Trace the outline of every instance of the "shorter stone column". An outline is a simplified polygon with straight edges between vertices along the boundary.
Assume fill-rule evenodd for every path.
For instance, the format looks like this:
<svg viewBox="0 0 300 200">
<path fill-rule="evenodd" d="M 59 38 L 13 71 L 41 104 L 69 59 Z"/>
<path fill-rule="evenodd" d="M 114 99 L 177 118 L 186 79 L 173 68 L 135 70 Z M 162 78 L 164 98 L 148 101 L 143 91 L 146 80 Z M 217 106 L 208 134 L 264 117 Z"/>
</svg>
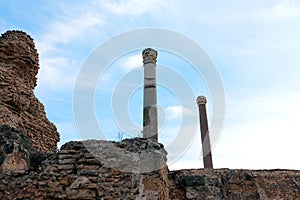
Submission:
<svg viewBox="0 0 300 200">
<path fill-rule="evenodd" d="M 202 146 L 203 158 L 204 168 L 213 168 L 212 156 L 211 151 L 210 140 L 209 136 L 208 123 L 206 109 L 206 105 L 207 101 L 205 97 L 203 96 L 198 96 L 197 99 L 197 104 L 199 108 L 200 124 L 201 138 L 202 142 Z"/>
</svg>

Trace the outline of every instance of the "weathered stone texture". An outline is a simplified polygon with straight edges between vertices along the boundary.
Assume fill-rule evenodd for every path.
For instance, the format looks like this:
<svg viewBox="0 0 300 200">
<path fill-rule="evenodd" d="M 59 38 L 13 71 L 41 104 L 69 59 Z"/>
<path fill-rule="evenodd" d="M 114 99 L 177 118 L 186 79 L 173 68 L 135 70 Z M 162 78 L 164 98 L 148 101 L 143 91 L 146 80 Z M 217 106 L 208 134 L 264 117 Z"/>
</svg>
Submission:
<svg viewBox="0 0 300 200">
<path fill-rule="evenodd" d="M 214 200 L 220 199 L 231 200 L 254 200 L 258 199 L 269 200 L 293 200 L 300 199 L 300 171 L 292 170 L 241 170 L 219 169 L 202 169 L 173 171 L 169 172 L 166 165 L 166 153 L 162 145 L 146 139 L 139 138 L 124 140 L 120 142 L 116 142 L 93 140 L 66 143 L 57 154 L 48 155 L 38 154 L 30 145 L 30 141 L 26 135 L 9 126 L 0 126 L 0 141 L 1 145 L 0 152 L 0 199 L 137 199 L 184 200 L 190 199 L 205 200 L 209 199 Z M 152 160 L 161 167 L 156 170 L 151 171 L 143 166 L 147 160 L 149 166 L 153 166 Z M 145 160 L 138 156 L 122 157 L 126 154 L 131 155 L 141 155 L 146 158 L 149 153 L 155 155 L 155 159 Z M 16 162 L 8 162 L 9 166 L 5 168 L 8 160 L 15 160 Z"/>
<path fill-rule="evenodd" d="M 6 124 L 21 130 L 30 137 L 33 147 L 38 150 L 44 152 L 55 152 L 57 147 L 57 143 L 59 140 L 59 135 L 55 126 L 47 119 L 44 107 L 34 95 L 33 90 L 36 85 L 37 75 L 39 67 L 38 54 L 33 41 L 31 37 L 22 31 L 8 31 L 0 36 L 0 124 Z"/>
<path fill-rule="evenodd" d="M 220 199 L 231 200 L 255 200 L 259 199 L 268 200 L 283 200 L 300 199 L 300 171 L 294 170 L 241 170 L 219 169 L 197 169 L 193 170 L 187 170 L 171 171 L 169 174 L 169 179 L 170 191 L 175 191 L 170 193 L 170 199 L 181 199 L 205 200 L 209 199 L 214 200 Z"/>
<path fill-rule="evenodd" d="M 127 161 L 123 162 L 122 158 L 117 156 L 118 148 L 121 152 L 125 150 L 129 153 L 136 153 L 141 154 L 154 152 L 154 154 L 160 157 L 162 162 L 166 160 L 166 155 L 162 145 L 153 142 L 149 140 L 136 138 L 138 139 L 124 140 L 119 143 L 115 142 L 101 141 L 94 140 L 82 142 L 69 142 L 63 145 L 59 153 L 49 157 L 42 161 L 40 166 L 34 170 L 28 170 L 21 173 L 12 172 L 8 172 L 0 174 L 0 199 L 13 199 L 17 198 L 24 199 L 152 199 L 169 199 L 169 193 L 167 183 L 168 171 L 164 162 L 162 168 L 151 172 L 138 172 L 145 168 L 122 168 L 122 165 L 130 164 Z M 88 151 L 85 145 L 87 144 L 99 147 L 99 157 Z M 106 161 L 110 159 L 115 161 L 114 168 L 111 168 L 111 162 Z M 124 171 L 119 169 L 131 169 L 138 170 L 134 172 Z M 131 166 L 139 166 L 138 161 L 130 163 Z M 103 152 L 103 147 L 109 149 Z"/>
<path fill-rule="evenodd" d="M 25 173 L 26 171 L 33 170 L 37 169 L 41 163 L 47 156 L 47 154 L 43 154 L 34 149 L 30 140 L 25 134 L 18 130 L 14 128 L 7 125 L 0 125 L 0 173 L 6 173 L 10 172 L 19 173 Z"/>
</svg>

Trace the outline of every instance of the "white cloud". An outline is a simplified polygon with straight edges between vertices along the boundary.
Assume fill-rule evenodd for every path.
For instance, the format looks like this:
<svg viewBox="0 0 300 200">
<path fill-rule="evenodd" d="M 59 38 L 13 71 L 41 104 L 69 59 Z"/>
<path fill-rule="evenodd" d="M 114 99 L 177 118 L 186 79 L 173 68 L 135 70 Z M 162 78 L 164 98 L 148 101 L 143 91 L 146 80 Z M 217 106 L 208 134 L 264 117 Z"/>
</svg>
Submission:
<svg viewBox="0 0 300 200">
<path fill-rule="evenodd" d="M 173 120 L 175 119 L 179 119 L 181 117 L 182 113 L 182 107 L 180 106 L 169 106 L 171 107 L 167 107 L 167 115 L 169 119 L 173 119 Z"/>
<path fill-rule="evenodd" d="M 203 167 L 202 160 L 197 159 L 197 154 L 195 154 L 195 157 L 191 159 L 183 159 L 183 158 L 178 160 L 177 162 L 173 163 L 169 163 L 168 166 L 169 170 L 173 170 L 190 169 L 198 169 L 202 167 Z"/>
<path fill-rule="evenodd" d="M 130 56 L 125 60 L 121 63 L 121 67 L 126 71 L 130 71 L 139 67 L 142 67 L 143 63 L 142 57 L 141 54 L 137 54 Z"/>
<path fill-rule="evenodd" d="M 234 9 L 229 11 L 231 12 L 227 12 L 230 10 L 223 10 L 223 12 L 216 12 L 217 14 L 217 19 L 219 19 L 222 21 L 227 20 L 231 21 L 248 22 L 253 21 L 262 23 L 271 21 L 275 21 L 289 19 L 296 18 L 300 16 L 300 6 L 297 1 L 293 3 L 286 1 L 279 1 L 278 3 L 274 2 L 271 4 L 266 4 L 262 3 L 260 4 L 256 4 L 254 3 L 249 6 L 243 7 L 243 3 L 241 3 L 240 8 L 241 9 Z M 223 18 L 220 18 L 222 14 Z M 227 15 L 224 14 L 227 13 Z"/>
<path fill-rule="evenodd" d="M 259 94 L 246 98 L 242 98 L 235 100 L 232 99 L 228 101 L 229 103 L 227 111 L 227 119 L 222 136 L 220 140 L 213 151 L 213 156 L 215 161 L 216 167 L 243 168 L 259 169 L 260 168 L 286 168 L 299 169 L 300 164 L 299 159 L 296 159 L 300 150 L 298 143 L 300 139 L 300 128 L 297 121 L 300 117 L 300 109 L 299 102 L 300 98 L 299 93 L 288 91 L 284 92 L 279 90 L 263 94 Z"/>
<path fill-rule="evenodd" d="M 265 119 L 260 122 L 254 122 L 252 126 L 248 124 L 244 124 L 226 129 L 225 130 L 222 138 L 213 151 L 214 159 L 216 162 L 216 167 L 243 168 L 259 169 L 266 168 L 288 168 L 299 169 L 300 164 L 297 153 L 300 151 L 298 143 L 299 139 L 298 133 L 300 131 L 295 117 L 287 117 L 283 119 Z"/>
<path fill-rule="evenodd" d="M 280 2 L 270 9 L 262 13 L 262 15 L 266 17 L 266 19 L 271 20 L 279 20 L 290 19 L 300 17 L 300 7 L 299 2 L 294 2 L 294 4 L 293 4 L 290 2 L 284 1 L 286 2 Z"/>
<path fill-rule="evenodd" d="M 38 76 L 38 87 L 41 88 L 46 87 L 50 89 L 67 88 L 65 87 L 69 88 L 72 87 L 75 81 L 76 75 L 76 70 L 73 70 L 77 68 L 75 62 L 64 57 L 51 57 L 49 58 L 45 58 L 41 59 L 41 61 L 40 65 L 42 66 L 39 71 Z"/>
<path fill-rule="evenodd" d="M 86 35 L 105 23 L 105 18 L 103 15 L 99 14 L 96 8 L 90 9 L 82 7 L 78 13 L 78 4 L 65 9 L 61 9 L 59 17 L 48 20 L 46 30 L 37 40 L 37 48 L 40 55 L 40 68 L 38 76 L 38 88 L 46 87 L 52 89 L 61 89 L 72 88 L 79 68 L 79 63 L 83 62 L 74 56 L 83 50 L 79 48 L 75 50 L 71 49 L 74 45 L 73 41 L 80 42 L 81 37 L 86 38 Z"/>
<path fill-rule="evenodd" d="M 168 106 L 166 110 L 167 116 L 167 118 L 170 120 L 177 120 L 181 118 L 183 114 L 184 115 L 190 115 L 194 112 L 191 109 L 183 107 L 184 106 L 169 106 L 169 108 Z"/>
<path fill-rule="evenodd" d="M 275 2 L 272 4 L 265 4 L 263 3 L 259 5 L 253 4 L 244 8 L 238 9 L 234 9 L 229 12 L 227 11 L 229 10 L 223 10 L 223 12 L 217 12 L 215 20 L 220 19 L 221 21 L 244 22 L 256 22 L 263 23 L 273 21 L 283 20 L 296 18 L 300 16 L 300 8 L 299 4 L 285 1 L 285 2 L 282 1 L 277 3 Z M 227 15 L 224 14 L 227 13 Z"/>
<path fill-rule="evenodd" d="M 237 98 L 229 96 L 227 110 L 227 117 L 221 138 L 217 142 L 212 150 L 213 160 L 215 168 L 238 168 L 261 169 L 283 168 L 292 169 L 299 169 L 300 163 L 297 157 L 300 150 L 298 143 L 300 139 L 300 128 L 297 121 L 300 117 L 300 107 L 299 103 L 300 99 L 299 93 L 292 90 L 284 90 L 280 87 L 275 90 L 267 91 Z M 171 162 L 169 168 L 173 170 L 185 168 L 197 168 L 203 166 L 201 147 L 200 134 L 198 131 L 193 144 L 187 152 L 175 163 Z M 171 134 L 166 139 L 164 138 L 164 144 L 170 144 L 175 137 Z M 180 108 L 174 106 L 171 110 L 176 113 L 180 113 Z M 172 157 L 172 149 L 168 149 L 170 153 L 169 157 Z M 172 130 L 171 133 L 175 133 L 179 130 Z M 185 132 L 190 133 L 191 131 Z"/>
<path fill-rule="evenodd" d="M 197 127 L 197 130 L 193 130 L 188 127 L 185 130 L 186 135 L 184 139 L 186 139 L 184 140 L 190 139 L 189 143 L 193 143 L 190 146 L 185 144 L 183 147 L 181 144 L 171 147 L 167 145 L 166 148 L 168 152 L 168 163 L 169 169 L 174 170 L 182 169 L 197 168 L 203 167 L 202 154 L 201 138 L 200 135 L 199 127 Z M 173 141 L 168 142 L 171 144 Z M 189 134 L 194 134 L 192 135 L 187 135 Z M 180 151 L 177 150 L 180 149 Z"/>
<path fill-rule="evenodd" d="M 114 1 L 104 2 L 104 6 L 112 12 L 117 14 L 121 14 L 138 15 L 150 12 L 154 12 L 160 9 L 165 9 L 163 10 L 170 9 L 174 9 L 175 7 L 174 5 L 174 1 L 170 0 L 154 0 L 148 1 L 132 0 L 128 0 L 124 1 L 117 1 L 119 2 Z"/>
<path fill-rule="evenodd" d="M 56 44 L 68 44 L 81 37 L 85 34 L 92 30 L 96 27 L 101 25 L 105 23 L 105 17 L 100 14 L 98 14 L 96 9 L 90 12 L 85 12 L 84 10 L 80 13 L 62 13 L 63 15 L 62 19 L 59 19 L 51 21 L 49 23 L 47 26 L 47 32 L 38 40 L 37 45 L 40 53 L 43 54 L 49 51 L 57 50 Z"/>
</svg>

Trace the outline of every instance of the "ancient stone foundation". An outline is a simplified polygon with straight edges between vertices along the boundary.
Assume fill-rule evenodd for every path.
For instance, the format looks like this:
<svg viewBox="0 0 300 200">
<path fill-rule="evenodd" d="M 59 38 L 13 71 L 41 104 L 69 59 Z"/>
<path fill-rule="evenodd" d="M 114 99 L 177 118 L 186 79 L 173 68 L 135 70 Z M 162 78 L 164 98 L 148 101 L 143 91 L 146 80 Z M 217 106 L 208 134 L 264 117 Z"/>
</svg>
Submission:
<svg viewBox="0 0 300 200">
<path fill-rule="evenodd" d="M 193 169 L 189 170 L 170 171 L 169 178 L 170 192 L 170 199 L 175 200 L 187 199 L 200 200 L 218 200 L 222 199 L 229 200 L 255 200 L 259 199 L 266 200 L 281 200 L 300 199 L 300 171 L 294 170 L 257 170 L 215 169 Z"/>
<path fill-rule="evenodd" d="M 55 126 L 47 119 L 44 107 L 34 95 L 33 90 L 36 85 L 36 76 L 38 72 L 39 66 L 38 54 L 33 41 L 31 37 L 22 31 L 8 31 L 0 36 L 0 124 L 6 124 L 21 130 L 31 139 L 33 147 L 37 150 L 44 152 L 55 152 L 57 147 L 57 143 L 59 140 L 59 135 Z"/>
<path fill-rule="evenodd" d="M 94 140 L 70 142 L 64 144 L 57 154 L 40 154 L 30 146 L 30 139 L 20 131 L 6 125 L 0 127 L 0 199 L 114 199 L 183 200 L 187 199 L 198 200 L 207 199 L 216 200 L 220 199 L 233 200 L 248 200 L 265 199 L 269 200 L 280 199 L 285 200 L 300 199 L 300 171 L 292 170 L 241 170 L 219 169 L 202 169 L 169 171 L 166 165 L 166 152 L 162 145 L 143 138 L 129 139 L 117 142 Z"/>
<path fill-rule="evenodd" d="M 5 144 L 1 150 L 0 173 L 0 199 L 169 199 L 168 180 L 168 172 L 166 164 L 166 152 L 161 144 L 156 143 L 146 139 L 139 138 L 117 142 L 91 140 L 80 142 L 69 142 L 63 145 L 58 154 L 40 156 L 41 159 L 36 159 L 30 163 L 29 159 L 32 149 L 29 145 L 29 139 L 21 132 L 8 126 L 0 126 L 1 144 Z M 18 164 L 18 170 L 11 170 L 7 168 L 8 164 L 14 165 L 9 161 L 13 159 Z M 13 132 L 12 136 L 16 139 L 14 143 L 11 138 L 7 137 L 9 131 Z M 5 146 L 12 146 L 17 150 L 6 150 Z M 37 166 L 29 168 L 28 165 Z"/>
</svg>

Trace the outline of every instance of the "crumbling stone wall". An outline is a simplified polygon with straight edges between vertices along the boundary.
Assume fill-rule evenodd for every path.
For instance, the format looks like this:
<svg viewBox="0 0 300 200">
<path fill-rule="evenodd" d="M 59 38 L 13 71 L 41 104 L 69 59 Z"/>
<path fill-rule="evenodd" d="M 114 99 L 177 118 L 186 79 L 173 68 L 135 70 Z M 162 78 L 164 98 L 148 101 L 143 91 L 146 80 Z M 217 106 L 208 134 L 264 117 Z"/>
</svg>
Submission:
<svg viewBox="0 0 300 200">
<path fill-rule="evenodd" d="M 33 148 L 30 139 L 22 132 L 14 128 L 7 125 L 0 125 L 0 173 L 4 172 L 24 173 L 27 171 L 36 170 L 41 163 L 41 161 L 47 157 L 47 154 L 41 153 Z"/>
<path fill-rule="evenodd" d="M 44 107 L 34 95 L 33 90 L 35 88 L 37 79 L 36 76 L 38 72 L 39 66 L 38 54 L 33 41 L 31 37 L 22 31 L 8 31 L 0 36 L 0 124 L 6 124 L 21 130 L 31 139 L 33 147 L 38 150 L 44 152 L 55 152 L 57 148 L 57 143 L 59 140 L 59 135 L 55 126 L 47 119 Z"/>
<path fill-rule="evenodd" d="M 7 166 L 7 160 L 12 157 L 11 151 L 0 151 L 3 162 L 0 162 L 0 199 L 152 199 L 169 199 L 168 182 L 168 171 L 166 165 L 166 152 L 161 144 L 156 143 L 146 139 L 137 138 L 118 142 L 91 140 L 80 142 L 68 142 L 61 147 L 59 153 L 45 156 L 35 162 L 31 162 L 31 165 L 39 164 L 39 167 L 29 167 L 16 170 L 11 170 L 2 166 Z M 23 162 L 14 162 L 20 163 L 24 166 L 30 156 L 27 152 L 33 152 L 29 145 L 29 139 L 24 138 L 19 140 L 15 140 L 15 146 L 20 147 L 15 150 L 15 155 L 14 160 Z M 5 137 L 10 129 L 14 138 L 27 137 L 15 129 L 8 126 L 0 126 L 0 144 L 11 144 L 11 138 Z M 157 169 L 150 172 L 142 159 L 134 159 L 133 153 L 144 157 L 156 155 L 149 160 L 149 166 L 153 166 L 153 161 L 157 164 Z M 124 158 L 124 154 L 132 155 L 128 159 Z"/>
<path fill-rule="evenodd" d="M 169 174 L 170 191 L 175 191 L 170 193 L 170 199 L 175 200 L 189 199 L 196 200 L 202 199 L 213 200 L 223 199 L 228 200 L 255 200 L 259 199 L 266 200 L 291 200 L 300 199 L 300 170 L 242 170 L 221 169 L 193 169 L 187 170 L 171 171 Z"/>
<path fill-rule="evenodd" d="M 30 141 L 26 135 L 11 127 L 5 125 L 0 127 L 0 199 L 135 199 L 186 200 L 191 199 L 196 200 L 216 200 L 220 199 L 231 200 L 254 200 L 258 199 L 269 200 L 293 200 L 300 199 L 300 171 L 294 170 L 241 170 L 219 169 L 203 169 L 168 171 L 166 164 L 166 152 L 162 145 L 143 138 L 128 139 L 119 142 L 92 140 L 71 142 L 65 143 L 57 154 L 38 154 L 30 145 Z"/>
</svg>

